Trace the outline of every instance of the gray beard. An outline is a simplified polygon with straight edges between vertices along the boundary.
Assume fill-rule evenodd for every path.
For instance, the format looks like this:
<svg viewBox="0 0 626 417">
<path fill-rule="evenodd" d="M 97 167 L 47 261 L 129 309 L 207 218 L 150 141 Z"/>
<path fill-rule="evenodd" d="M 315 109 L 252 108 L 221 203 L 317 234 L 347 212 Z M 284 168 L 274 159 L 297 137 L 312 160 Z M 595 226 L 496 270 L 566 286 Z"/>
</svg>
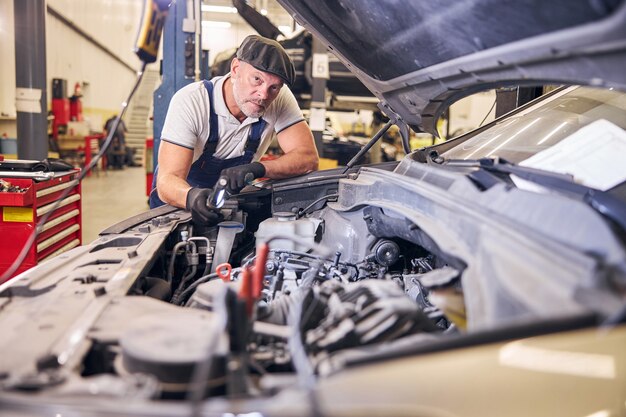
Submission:
<svg viewBox="0 0 626 417">
<path fill-rule="evenodd" d="M 237 83 L 235 79 L 231 77 L 231 80 L 233 88 L 233 94 L 237 105 L 242 112 L 246 117 L 255 118 L 259 118 L 263 116 L 264 112 L 263 110 L 255 112 L 249 111 L 246 110 L 246 106 L 248 102 L 247 102 L 240 98 Z"/>
</svg>

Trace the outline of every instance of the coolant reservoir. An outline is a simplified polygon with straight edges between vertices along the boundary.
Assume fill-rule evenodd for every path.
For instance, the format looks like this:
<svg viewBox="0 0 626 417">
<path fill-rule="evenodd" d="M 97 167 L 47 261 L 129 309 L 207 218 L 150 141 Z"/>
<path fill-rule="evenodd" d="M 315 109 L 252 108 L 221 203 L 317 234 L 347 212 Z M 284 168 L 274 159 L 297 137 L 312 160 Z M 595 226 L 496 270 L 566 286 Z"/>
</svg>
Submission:
<svg viewBox="0 0 626 417">
<path fill-rule="evenodd" d="M 280 236 L 281 238 L 275 239 L 270 242 L 270 249 L 280 249 L 301 251 L 305 251 L 309 250 L 314 242 L 315 234 L 316 224 L 313 220 L 305 218 L 296 219 L 295 214 L 290 212 L 275 212 L 272 217 L 260 223 L 257 231 L 255 235 L 258 244 L 265 242 L 270 238 L 274 236 Z"/>
</svg>

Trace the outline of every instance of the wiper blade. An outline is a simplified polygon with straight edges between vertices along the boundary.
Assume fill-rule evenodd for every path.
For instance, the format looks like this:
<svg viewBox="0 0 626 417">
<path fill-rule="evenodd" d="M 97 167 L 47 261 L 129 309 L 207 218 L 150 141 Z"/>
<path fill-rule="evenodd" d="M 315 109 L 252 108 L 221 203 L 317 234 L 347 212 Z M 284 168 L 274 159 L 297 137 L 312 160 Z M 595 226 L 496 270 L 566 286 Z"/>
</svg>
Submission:
<svg viewBox="0 0 626 417">
<path fill-rule="evenodd" d="M 566 189 L 573 185 L 574 193 L 579 189 L 575 187 L 589 188 L 576 183 L 571 175 L 563 174 L 540 169 L 516 165 L 501 158 L 483 158 L 475 160 L 446 160 L 444 165 L 476 167 L 492 172 L 517 175 L 517 177 L 548 187 L 552 188 L 553 185 L 560 189 L 564 188 Z"/>
<path fill-rule="evenodd" d="M 473 160 L 446 160 L 436 155 L 432 161 L 446 166 L 473 167 L 496 173 L 512 175 L 550 189 L 565 193 L 585 203 L 604 216 L 616 223 L 622 230 L 626 232 L 626 203 L 610 193 L 576 183 L 572 176 L 513 164 L 500 158 L 485 158 Z"/>
</svg>

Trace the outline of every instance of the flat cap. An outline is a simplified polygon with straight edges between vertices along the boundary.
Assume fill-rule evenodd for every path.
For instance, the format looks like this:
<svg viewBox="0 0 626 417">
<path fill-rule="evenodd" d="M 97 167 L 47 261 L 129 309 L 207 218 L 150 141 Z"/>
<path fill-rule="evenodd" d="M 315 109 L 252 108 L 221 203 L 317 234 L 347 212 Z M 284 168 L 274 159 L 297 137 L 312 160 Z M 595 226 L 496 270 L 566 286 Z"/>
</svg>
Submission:
<svg viewBox="0 0 626 417">
<path fill-rule="evenodd" d="M 243 41 L 237 52 L 236 57 L 240 60 L 249 64 L 261 71 L 267 72 L 279 76 L 287 85 L 293 85 L 296 77 L 294 64 L 289 56 L 283 48 L 277 41 L 256 35 L 249 35 Z"/>
</svg>

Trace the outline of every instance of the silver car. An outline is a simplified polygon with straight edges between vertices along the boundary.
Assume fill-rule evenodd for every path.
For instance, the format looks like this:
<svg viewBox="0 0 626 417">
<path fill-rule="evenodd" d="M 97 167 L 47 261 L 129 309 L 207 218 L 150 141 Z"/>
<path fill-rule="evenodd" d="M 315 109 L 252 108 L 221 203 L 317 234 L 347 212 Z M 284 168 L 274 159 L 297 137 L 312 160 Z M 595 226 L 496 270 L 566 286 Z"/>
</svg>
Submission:
<svg viewBox="0 0 626 417">
<path fill-rule="evenodd" d="M 311 415 L 346 416 L 626 416 L 626 138 L 626 5 L 624 1 L 356 1 L 278 0 L 302 25 L 326 44 L 380 100 L 380 108 L 400 129 L 408 152 L 408 130 L 436 133 L 436 123 L 450 104 L 477 91 L 499 87 L 539 85 L 560 86 L 483 127 L 442 144 L 410 152 L 401 161 L 323 171 L 297 178 L 255 184 L 223 204 L 224 223 L 208 228 L 193 224 L 189 213 L 166 205 L 108 228 L 92 244 L 76 248 L 26 272 L 0 288 L 0 416 Z"/>
</svg>

